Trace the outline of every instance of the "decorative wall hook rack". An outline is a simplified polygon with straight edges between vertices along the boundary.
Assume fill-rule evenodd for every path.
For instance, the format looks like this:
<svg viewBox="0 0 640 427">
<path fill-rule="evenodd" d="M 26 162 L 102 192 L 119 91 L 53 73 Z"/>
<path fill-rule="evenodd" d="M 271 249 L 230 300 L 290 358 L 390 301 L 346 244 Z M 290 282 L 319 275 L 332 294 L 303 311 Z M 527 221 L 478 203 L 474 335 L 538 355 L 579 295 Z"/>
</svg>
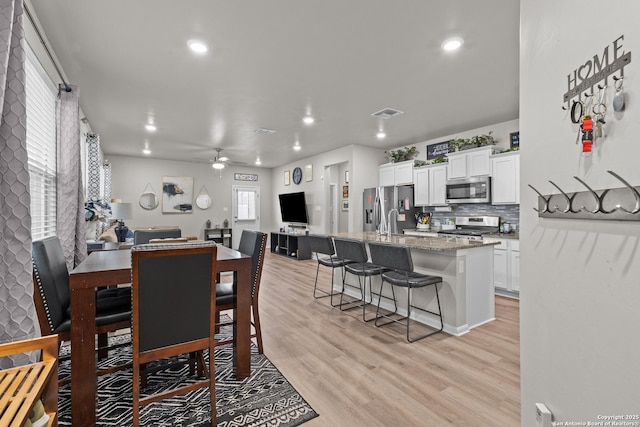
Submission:
<svg viewBox="0 0 640 427">
<path fill-rule="evenodd" d="M 640 221 L 640 186 L 633 186 L 614 171 L 606 171 L 623 184 L 623 187 L 595 190 L 590 187 L 585 181 L 576 176 L 572 177 L 588 190 L 571 193 L 567 193 L 552 181 L 548 181 L 561 193 L 545 195 L 530 184 L 528 186 L 538 194 L 538 206 L 533 208 L 537 212 L 539 217 L 571 219 L 619 220 L 624 221 Z"/>
</svg>

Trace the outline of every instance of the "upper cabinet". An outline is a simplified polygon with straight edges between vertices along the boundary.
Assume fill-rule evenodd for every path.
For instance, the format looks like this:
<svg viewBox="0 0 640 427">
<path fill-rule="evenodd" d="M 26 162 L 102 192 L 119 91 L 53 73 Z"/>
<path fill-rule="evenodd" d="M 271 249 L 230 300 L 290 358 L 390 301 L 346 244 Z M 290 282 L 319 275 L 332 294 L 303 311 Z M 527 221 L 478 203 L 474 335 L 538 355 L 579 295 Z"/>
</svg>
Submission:
<svg viewBox="0 0 640 427">
<path fill-rule="evenodd" d="M 448 179 L 456 179 L 480 176 L 484 176 L 491 175 L 491 155 L 493 150 L 492 146 L 488 146 L 446 154 L 448 158 L 447 171 Z"/>
<path fill-rule="evenodd" d="M 511 152 L 491 157 L 492 167 L 492 204 L 520 204 L 519 196 L 520 184 L 520 156 L 518 152 Z"/>
<path fill-rule="evenodd" d="M 441 165 L 423 167 L 414 169 L 414 205 L 419 206 L 435 206 L 446 205 L 446 190 L 445 186 L 447 178 L 447 164 L 439 164 Z"/>
<path fill-rule="evenodd" d="M 395 163 L 388 163 L 379 166 L 379 186 L 409 185 L 413 184 L 413 167 L 414 163 L 413 159 L 408 161 Z"/>
</svg>

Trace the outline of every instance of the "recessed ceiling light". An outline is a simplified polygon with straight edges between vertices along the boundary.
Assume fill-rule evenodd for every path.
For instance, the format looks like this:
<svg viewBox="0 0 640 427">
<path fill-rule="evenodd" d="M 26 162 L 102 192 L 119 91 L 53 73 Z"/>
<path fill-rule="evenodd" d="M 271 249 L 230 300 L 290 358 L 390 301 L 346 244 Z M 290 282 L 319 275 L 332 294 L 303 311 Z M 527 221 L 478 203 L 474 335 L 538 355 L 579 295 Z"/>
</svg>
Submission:
<svg viewBox="0 0 640 427">
<path fill-rule="evenodd" d="M 262 163 L 260 159 L 261 158 L 257 158 L 255 162 L 255 165 L 261 165 Z"/>
<path fill-rule="evenodd" d="M 379 131 L 376 135 L 377 138 L 380 139 L 384 139 L 386 137 L 386 133 L 382 131 Z"/>
<path fill-rule="evenodd" d="M 148 155 L 152 154 L 151 153 L 151 150 L 147 148 L 145 148 L 142 150 L 143 154 Z"/>
<path fill-rule="evenodd" d="M 192 39 L 187 42 L 188 45 L 191 50 L 196 53 L 201 54 L 206 53 L 209 49 L 207 44 L 203 42 L 198 40 Z"/>
<path fill-rule="evenodd" d="M 454 51 L 458 49 L 463 45 L 464 41 L 463 39 L 458 37 L 453 37 L 455 38 L 451 38 L 444 41 L 441 46 L 443 50 L 448 51 Z"/>
<path fill-rule="evenodd" d="M 297 144 L 296 145 L 295 144 L 293 148 L 295 151 L 299 151 L 301 150 L 301 146 Z"/>
<path fill-rule="evenodd" d="M 313 117 L 308 115 L 303 118 L 303 122 L 308 125 L 313 124 L 315 120 L 314 119 Z"/>
<path fill-rule="evenodd" d="M 154 124 L 150 124 L 150 123 L 145 125 L 145 129 L 150 132 L 153 132 L 157 130 L 157 128 Z"/>
</svg>

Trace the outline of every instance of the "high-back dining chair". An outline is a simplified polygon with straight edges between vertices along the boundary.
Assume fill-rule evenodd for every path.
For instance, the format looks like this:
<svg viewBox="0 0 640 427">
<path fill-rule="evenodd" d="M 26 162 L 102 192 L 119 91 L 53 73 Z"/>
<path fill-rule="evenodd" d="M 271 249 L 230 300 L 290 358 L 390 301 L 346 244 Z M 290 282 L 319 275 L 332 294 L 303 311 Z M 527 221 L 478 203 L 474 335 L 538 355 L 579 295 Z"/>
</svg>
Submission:
<svg viewBox="0 0 640 427">
<path fill-rule="evenodd" d="M 253 319 L 252 324 L 255 330 L 251 337 L 256 338 L 259 354 L 263 354 L 263 347 L 259 311 L 259 294 L 261 277 L 265 254 L 267 235 L 259 231 L 243 230 L 239 244 L 238 251 L 252 258 L 251 283 L 251 300 Z M 231 282 L 216 283 L 216 327 L 232 324 L 236 327 L 234 321 L 223 323 L 220 322 L 220 312 L 227 310 L 235 310 L 236 302 L 236 294 L 234 290 L 236 284 Z M 233 340 L 225 340 L 216 342 L 217 345 L 223 345 L 233 342 Z"/>
<path fill-rule="evenodd" d="M 410 248 L 404 245 L 374 242 L 369 242 L 372 263 L 388 269 L 382 276 L 381 294 L 385 283 L 389 283 L 392 288 L 397 287 L 406 288 L 407 296 L 407 316 L 398 318 L 392 316 L 396 314 L 397 310 L 390 314 L 380 315 L 380 304 L 378 303 L 375 321 L 376 326 L 383 326 L 394 322 L 406 325 L 406 338 L 409 343 L 428 337 L 443 330 L 443 320 L 437 285 L 443 281 L 442 277 L 438 276 L 423 274 L 414 271 Z M 413 308 L 437 316 L 440 321 L 440 328 L 418 337 L 410 337 L 411 314 Z M 434 285 L 437 302 L 438 312 L 432 311 L 412 305 L 412 291 L 417 288 L 422 288 Z M 387 322 L 379 324 L 380 318 L 388 318 Z"/>
<path fill-rule="evenodd" d="M 42 335 L 58 334 L 60 341 L 70 341 L 71 315 L 69 281 L 69 275 L 62 247 L 58 238 L 54 236 L 32 242 L 32 249 L 34 299 L 38 319 Z M 100 342 L 106 344 L 106 333 L 130 327 L 131 313 L 131 288 L 112 288 L 96 290 L 96 319 L 97 335 L 104 335 Z"/>
<path fill-rule="evenodd" d="M 211 424 L 216 425 L 214 352 L 215 286 L 217 271 L 217 248 L 213 242 L 141 245 L 132 248 L 132 301 L 133 385 L 133 426 L 140 426 L 140 407 L 155 402 L 200 388 L 208 387 L 210 392 Z M 206 378 L 141 398 L 140 384 L 145 364 L 153 361 L 208 349 L 209 355 L 209 367 Z"/>
</svg>

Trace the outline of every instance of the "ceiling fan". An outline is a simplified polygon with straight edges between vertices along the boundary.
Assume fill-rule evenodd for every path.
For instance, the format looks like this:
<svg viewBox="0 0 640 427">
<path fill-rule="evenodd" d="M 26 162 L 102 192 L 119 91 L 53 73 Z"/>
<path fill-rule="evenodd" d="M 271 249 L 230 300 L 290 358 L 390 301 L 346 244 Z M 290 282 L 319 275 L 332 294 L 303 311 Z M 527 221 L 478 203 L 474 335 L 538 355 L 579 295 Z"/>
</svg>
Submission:
<svg viewBox="0 0 640 427">
<path fill-rule="evenodd" d="M 221 156 L 220 153 L 222 150 L 221 148 L 217 148 L 215 149 L 217 153 L 213 160 L 212 167 L 215 169 L 223 169 L 225 166 L 225 162 L 229 161 L 229 158 L 225 156 Z"/>
</svg>

